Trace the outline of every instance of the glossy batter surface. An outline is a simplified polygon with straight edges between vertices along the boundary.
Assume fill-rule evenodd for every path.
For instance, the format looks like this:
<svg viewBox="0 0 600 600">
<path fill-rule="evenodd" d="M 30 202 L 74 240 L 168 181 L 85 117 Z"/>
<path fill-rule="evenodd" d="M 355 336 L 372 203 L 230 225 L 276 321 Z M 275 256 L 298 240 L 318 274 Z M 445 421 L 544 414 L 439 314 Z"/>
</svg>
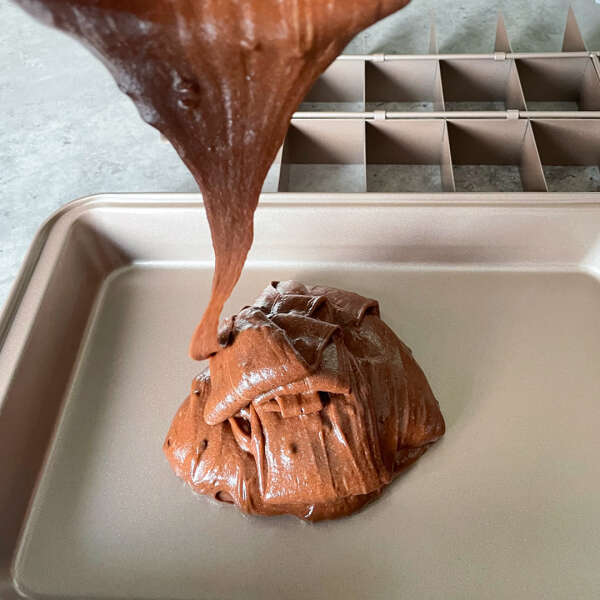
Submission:
<svg viewBox="0 0 600 600">
<path fill-rule="evenodd" d="M 409 350 L 380 319 L 378 302 L 346 291 L 288 281 L 270 285 L 253 304 L 223 323 L 219 333 L 224 349 L 210 359 L 209 369 L 194 379 L 191 392 L 175 416 L 163 448 L 175 472 L 196 491 L 236 505 L 246 513 L 268 515 L 289 513 L 308 520 L 330 519 L 350 514 L 377 497 L 388 483 L 425 452 L 444 432 L 444 420 L 426 379 Z"/>
</svg>

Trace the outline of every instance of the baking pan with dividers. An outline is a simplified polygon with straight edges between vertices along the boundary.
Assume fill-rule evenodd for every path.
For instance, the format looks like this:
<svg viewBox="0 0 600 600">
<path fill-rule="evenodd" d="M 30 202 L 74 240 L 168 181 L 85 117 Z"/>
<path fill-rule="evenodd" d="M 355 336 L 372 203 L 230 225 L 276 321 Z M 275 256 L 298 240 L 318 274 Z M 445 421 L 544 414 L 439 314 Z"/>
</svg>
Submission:
<svg viewBox="0 0 600 600">
<path fill-rule="evenodd" d="M 296 112 L 265 191 L 294 192 L 478 192 L 600 192 L 599 148 L 600 144 L 600 52 L 587 49 L 573 11 L 569 7 L 562 47 L 555 52 L 514 52 L 501 13 L 498 17 L 494 47 L 489 54 L 439 54 L 433 22 L 430 33 L 429 55 L 343 55 L 334 62 L 317 81 Z"/>
</svg>

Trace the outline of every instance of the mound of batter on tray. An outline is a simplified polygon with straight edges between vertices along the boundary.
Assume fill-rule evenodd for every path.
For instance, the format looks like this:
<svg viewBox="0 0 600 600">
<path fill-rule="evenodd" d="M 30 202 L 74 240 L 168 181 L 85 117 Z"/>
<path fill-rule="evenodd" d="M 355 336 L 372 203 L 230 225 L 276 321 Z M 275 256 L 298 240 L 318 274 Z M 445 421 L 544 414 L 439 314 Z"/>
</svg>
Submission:
<svg viewBox="0 0 600 600">
<path fill-rule="evenodd" d="M 379 496 L 384 487 L 419 457 L 444 434 L 445 426 L 438 404 L 411 352 L 380 318 L 378 302 L 343 290 L 288 281 L 269 285 L 254 303 L 220 325 L 219 340 L 222 349 L 210 358 L 209 368 L 194 379 L 190 395 L 176 413 L 163 447 L 176 474 L 198 492 L 238 506 L 245 513 L 271 515 L 288 513 L 312 521 L 346 516 Z"/>
</svg>

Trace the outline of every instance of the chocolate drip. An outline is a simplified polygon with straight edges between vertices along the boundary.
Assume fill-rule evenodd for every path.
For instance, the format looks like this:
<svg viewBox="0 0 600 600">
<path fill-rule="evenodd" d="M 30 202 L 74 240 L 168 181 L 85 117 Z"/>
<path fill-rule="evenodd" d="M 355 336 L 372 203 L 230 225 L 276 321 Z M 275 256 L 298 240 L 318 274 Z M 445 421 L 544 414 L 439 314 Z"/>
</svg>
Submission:
<svg viewBox="0 0 600 600">
<path fill-rule="evenodd" d="M 408 0 L 16 0 L 21 6 L 39 18 L 75 36 L 103 60 L 120 87 L 134 101 L 142 118 L 162 132 L 170 141 L 193 174 L 203 194 L 215 252 L 215 269 L 210 302 L 191 341 L 190 356 L 202 360 L 218 351 L 217 328 L 222 309 L 239 277 L 253 238 L 253 216 L 264 180 L 285 135 L 292 114 L 316 79 L 360 30 L 407 4 Z"/>
</svg>

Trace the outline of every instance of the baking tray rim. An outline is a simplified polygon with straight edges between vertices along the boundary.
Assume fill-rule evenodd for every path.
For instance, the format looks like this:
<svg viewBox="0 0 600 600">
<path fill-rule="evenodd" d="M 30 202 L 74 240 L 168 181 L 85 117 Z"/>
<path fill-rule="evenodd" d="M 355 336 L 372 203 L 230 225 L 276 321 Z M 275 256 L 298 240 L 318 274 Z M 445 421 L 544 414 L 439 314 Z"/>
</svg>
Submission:
<svg viewBox="0 0 600 600">
<path fill-rule="evenodd" d="M 483 206 L 513 207 L 517 209 L 524 209 L 545 207 L 572 210 L 581 207 L 600 207 L 600 193 L 596 192 L 520 192 L 409 192 L 270 192 L 261 194 L 258 209 L 264 206 L 277 207 L 304 205 L 308 204 L 313 206 L 396 207 L 442 206 L 447 207 Z M 0 309 L 0 358 L 5 351 L 7 337 L 12 329 L 23 300 L 44 249 L 52 233 L 61 223 L 68 227 L 81 215 L 95 208 L 201 208 L 203 204 L 201 193 L 143 192 L 126 192 L 122 193 L 101 193 L 84 196 L 65 203 L 44 221 L 35 234 L 4 304 Z M 5 375 L 0 360 L 0 378 Z"/>
<path fill-rule="evenodd" d="M 39 303 L 44 295 L 41 291 L 28 307 L 24 301 L 35 274 L 39 271 L 41 257 L 55 241 L 54 254 L 60 251 L 66 234 L 77 220 L 93 209 L 102 208 L 156 209 L 203 208 L 202 193 L 140 192 L 94 194 L 75 199 L 61 206 L 42 223 L 33 239 L 3 307 L 0 307 L 0 415 L 3 407 L 5 393 L 18 357 L 10 357 L 11 347 L 20 349 L 28 333 Z M 306 207 L 403 208 L 430 207 L 460 208 L 471 207 L 509 207 L 515 210 L 524 210 L 544 208 L 572 211 L 582 208 L 600 208 L 600 192 L 519 192 L 270 192 L 261 194 L 258 208 Z"/>
<path fill-rule="evenodd" d="M 258 209 L 262 206 L 294 206 L 308 204 L 316 206 L 382 206 L 391 207 L 440 206 L 509 206 L 517 208 L 550 207 L 574 208 L 595 206 L 600 207 L 600 194 L 596 192 L 543 192 L 435 192 L 429 193 L 375 192 L 272 192 L 261 194 Z M 102 207 L 171 208 L 191 207 L 202 208 L 202 193 L 170 193 L 127 192 L 123 193 L 102 193 L 84 196 L 66 203 L 49 216 L 37 230 L 0 313 L 0 356 L 3 352 L 7 336 L 12 327 L 24 296 L 51 233 L 67 216 L 71 222 L 89 210 Z"/>
</svg>

